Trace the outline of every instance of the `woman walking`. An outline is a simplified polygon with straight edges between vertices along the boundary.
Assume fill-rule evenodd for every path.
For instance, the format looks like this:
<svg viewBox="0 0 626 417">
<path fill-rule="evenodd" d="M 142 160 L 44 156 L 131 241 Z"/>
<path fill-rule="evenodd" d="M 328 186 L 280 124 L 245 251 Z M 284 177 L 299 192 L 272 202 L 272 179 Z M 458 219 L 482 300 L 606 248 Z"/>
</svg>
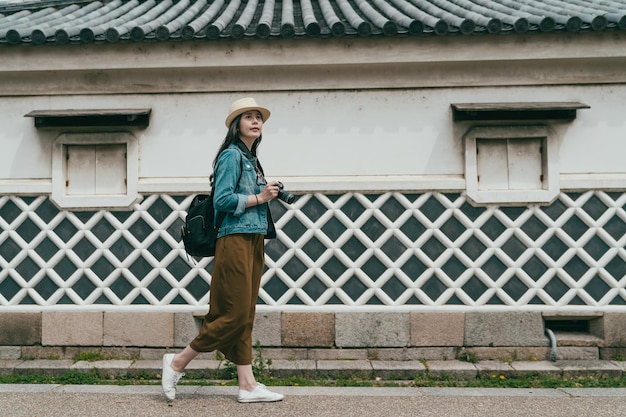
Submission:
<svg viewBox="0 0 626 417">
<path fill-rule="evenodd" d="M 215 210 L 226 213 L 219 231 L 213 267 L 210 294 L 210 309 L 196 338 L 180 353 L 163 355 L 162 386 L 167 399 L 171 401 L 175 398 L 177 384 L 185 368 L 200 352 L 221 351 L 227 359 L 236 364 L 239 388 L 238 401 L 246 403 L 281 401 L 284 395 L 270 391 L 263 384 L 256 382 L 252 369 L 252 331 L 260 283 L 264 267 L 264 238 L 275 238 L 275 230 L 268 203 L 278 196 L 279 184 L 276 180 L 267 184 L 256 152 L 262 139 L 262 129 L 270 114 L 268 109 L 258 106 L 254 98 L 243 98 L 232 103 L 225 123 L 228 131 L 213 163 L 213 178 L 215 186 L 214 202 Z"/>
</svg>

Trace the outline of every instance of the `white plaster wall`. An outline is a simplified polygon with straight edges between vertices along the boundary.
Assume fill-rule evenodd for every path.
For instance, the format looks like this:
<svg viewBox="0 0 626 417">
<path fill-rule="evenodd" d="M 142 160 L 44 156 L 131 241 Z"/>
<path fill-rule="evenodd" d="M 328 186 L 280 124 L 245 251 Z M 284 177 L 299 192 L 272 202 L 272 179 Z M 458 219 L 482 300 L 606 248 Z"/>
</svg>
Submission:
<svg viewBox="0 0 626 417">
<path fill-rule="evenodd" d="M 321 181 L 330 178 L 345 178 L 345 184 L 368 188 L 366 184 L 357 185 L 358 177 L 383 179 L 388 176 L 413 179 L 434 177 L 463 178 L 462 136 L 469 125 L 453 123 L 449 104 L 467 102 L 555 101 L 578 101 L 591 105 L 590 109 L 579 110 L 576 121 L 554 124 L 559 140 L 559 164 L 561 174 L 607 174 L 622 176 L 622 186 L 626 186 L 626 165 L 622 156 L 626 154 L 626 121 L 623 116 L 626 85 L 559 86 L 541 87 L 500 87 L 298 92 L 163 94 L 118 96 L 110 95 L 0 97 L 0 181 L 23 180 L 49 180 L 51 176 L 51 143 L 59 133 L 35 128 L 33 119 L 22 117 L 31 110 L 93 108 L 153 108 L 148 129 L 132 131 L 139 141 L 139 179 L 151 184 L 155 191 L 169 191 L 159 184 L 196 182 L 201 189 L 211 171 L 211 163 L 226 131 L 223 121 L 229 104 L 233 99 L 250 94 L 274 112 L 265 127 L 261 158 L 268 176 L 293 180 L 295 187 L 316 191 Z"/>
<path fill-rule="evenodd" d="M 626 173 L 626 119 L 625 115 L 626 107 L 626 85 L 606 85 L 608 86 L 582 87 L 573 88 L 573 91 L 582 101 L 591 106 L 591 109 L 579 111 L 577 120 L 568 131 L 561 148 L 560 155 L 560 169 L 562 173 Z"/>
<path fill-rule="evenodd" d="M 52 137 L 44 132 L 37 132 L 34 128 L 34 124 L 32 119 L 22 117 L 32 109 L 32 102 L 23 98 L 0 97 L 0 150 L 0 179 L 25 179 L 50 178 L 51 172 L 51 149 Z"/>
<path fill-rule="evenodd" d="M 625 34 L 617 33 L 558 34 L 526 36 L 360 38 L 205 42 L 89 44 L 42 47 L 2 47 L 0 55 L 0 192 L 49 192 L 51 173 L 50 143 L 60 132 L 34 129 L 33 120 L 22 116 L 32 110 L 122 108 L 153 108 L 149 127 L 132 131 L 139 141 L 139 192 L 188 192 L 206 189 L 212 161 L 225 133 L 223 122 L 230 101 L 251 94 L 274 112 L 266 127 L 261 157 L 268 176 L 280 178 L 294 191 L 442 190 L 465 189 L 462 137 L 471 124 L 452 122 L 450 104 L 468 102 L 516 102 L 581 101 L 592 108 L 579 111 L 576 121 L 555 125 L 561 181 L 567 188 L 626 188 L 624 99 L 626 95 Z"/>
</svg>

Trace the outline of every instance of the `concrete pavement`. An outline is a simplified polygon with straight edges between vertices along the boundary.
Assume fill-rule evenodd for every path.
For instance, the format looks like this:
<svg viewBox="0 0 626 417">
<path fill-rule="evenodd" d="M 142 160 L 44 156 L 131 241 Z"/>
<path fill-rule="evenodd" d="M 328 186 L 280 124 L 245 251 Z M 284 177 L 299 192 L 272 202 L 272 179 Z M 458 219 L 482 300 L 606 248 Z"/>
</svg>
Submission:
<svg viewBox="0 0 626 417">
<path fill-rule="evenodd" d="M 287 396 L 283 402 L 271 404 L 240 404 L 236 401 L 237 387 L 180 385 L 177 400 L 168 405 L 159 386 L 67 385 L 0 385 L 0 417 L 145 416 L 256 416 L 260 417 L 305 416 L 423 416 L 469 417 L 484 416 L 617 417 L 626 415 L 626 389 L 530 389 L 418 388 L 412 387 L 386 388 L 271 387 Z M 274 361 L 270 368 L 275 376 L 343 377 L 354 375 L 369 378 L 410 380 L 420 375 L 468 380 L 478 377 L 506 378 L 531 374 L 547 374 L 560 377 L 599 376 L 626 377 L 626 362 L 612 361 L 503 362 L 483 361 L 472 363 L 456 361 L 379 361 L 359 360 L 317 361 Z M 74 362 L 70 360 L 0 360 L 0 374 L 37 374 L 60 375 L 69 370 L 89 372 L 96 368 L 101 375 L 160 374 L 161 361 L 156 360 L 114 360 L 91 362 Z M 193 361 L 187 371 L 187 378 L 209 378 L 219 370 L 219 361 Z"/>
<path fill-rule="evenodd" d="M 207 416 L 231 417 L 252 416 L 262 417 L 323 416 L 373 416 L 475 417 L 479 416 L 538 417 L 619 417 L 626 415 L 626 389 L 477 389 L 455 388 L 354 388 L 298 387 L 272 387 L 276 391 L 285 394 L 285 400 L 279 403 L 239 404 L 236 400 L 237 387 L 205 386 L 180 386 L 176 401 L 167 403 L 159 386 L 11 385 L 0 385 L 0 415 L 8 417 L 76 417 Z"/>
<path fill-rule="evenodd" d="M 272 416 L 445 416 L 453 417 L 498 416 L 595 416 L 626 416 L 626 389 L 476 389 L 454 388 L 380 388 L 272 387 L 287 396 L 283 402 L 274 404 L 240 404 L 236 402 L 237 387 L 180 385 L 177 400 L 168 405 L 159 386 L 67 385 L 6 385 L 0 385 L 0 417 L 113 416 Z M 293 376 L 337 378 L 355 376 L 364 378 L 388 380 L 410 380 L 421 375 L 467 380 L 478 377 L 507 378 L 532 374 L 551 375 L 557 377 L 598 376 L 626 377 L 626 361 L 556 361 L 516 362 L 482 361 L 475 363 L 456 361 L 296 360 L 275 360 L 270 367 L 273 375 L 282 377 Z M 160 375 L 161 360 L 110 360 L 93 362 L 64 360 L 0 360 L 0 374 L 37 374 L 60 375 L 68 371 L 90 372 L 95 369 L 103 376 L 118 376 L 130 374 Z M 186 380 L 216 377 L 223 363 L 211 360 L 195 360 L 188 366 Z"/>
</svg>

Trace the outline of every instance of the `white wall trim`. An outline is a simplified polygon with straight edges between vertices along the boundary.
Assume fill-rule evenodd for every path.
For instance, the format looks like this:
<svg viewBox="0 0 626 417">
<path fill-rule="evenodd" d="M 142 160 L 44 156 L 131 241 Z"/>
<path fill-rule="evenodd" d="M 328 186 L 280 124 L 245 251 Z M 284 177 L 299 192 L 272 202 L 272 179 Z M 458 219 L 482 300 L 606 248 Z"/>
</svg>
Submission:
<svg viewBox="0 0 626 417">
<path fill-rule="evenodd" d="M 598 83 L 621 83 L 625 82 L 623 47 L 626 35 L 617 31 L 603 33 L 493 36 L 487 37 L 458 37 L 452 42 L 450 37 L 339 39 L 332 38 L 311 40 L 284 39 L 279 41 L 257 40 L 243 43 L 230 41 L 210 42 L 83 44 L 78 55 L 75 45 L 59 45 L 53 48 L 12 47 L 3 49 L 4 57 L 0 64 L 0 95 L 34 95 L 102 94 L 174 92 L 214 92 L 253 91 L 259 89 L 258 79 L 263 79 L 263 91 L 405 88 L 471 86 L 593 84 Z M 379 76 L 389 71 L 395 72 L 393 77 Z M 24 59 L 24 48 L 29 48 L 28 59 Z M 255 77 L 249 78 L 250 71 L 255 71 Z"/>
<path fill-rule="evenodd" d="M 290 192 L 302 193 L 311 192 L 331 192 L 352 191 L 356 192 L 371 191 L 381 192 L 394 191 L 465 191 L 465 181 L 462 175 L 431 175 L 429 176 L 347 176 L 325 177 L 280 177 L 282 181 Z M 615 173 L 583 174 L 561 173 L 559 177 L 560 189 L 570 191 L 595 189 L 620 191 L 626 189 L 626 173 Z M 210 191 L 209 177 L 194 177 L 192 178 L 140 178 L 137 187 L 137 192 L 146 194 L 157 193 L 198 193 Z M 50 194 L 52 190 L 52 179 L 1 179 L 0 184 L 0 194 L 13 195 L 33 195 Z"/>
<path fill-rule="evenodd" d="M 560 188 L 563 190 L 598 189 L 605 190 L 626 190 L 626 172 L 622 173 L 596 173 L 592 174 L 588 173 L 583 174 L 577 173 L 573 174 L 569 173 L 560 173 Z"/>
<path fill-rule="evenodd" d="M 545 314 L 556 313 L 572 316 L 598 314 L 611 312 L 626 313 L 626 307 L 622 306 L 612 305 L 598 307 L 594 306 L 552 306 L 527 304 L 515 306 L 514 309 L 506 305 L 483 305 L 478 307 L 474 306 L 452 305 L 437 305 L 361 306 L 347 305 L 303 306 L 286 305 L 278 306 L 256 305 L 257 312 L 315 312 L 336 313 L 357 312 L 361 313 L 380 312 L 390 313 L 395 312 L 461 312 L 465 313 L 474 312 L 509 312 L 513 311 L 540 312 Z M 53 312 L 134 312 L 161 313 L 193 313 L 197 315 L 207 314 L 208 306 L 182 305 L 66 305 L 59 304 L 49 306 L 33 305 L 3 306 L 0 313 L 30 313 Z"/>
<path fill-rule="evenodd" d="M 532 126 L 521 125 L 517 126 L 497 126 L 471 127 L 464 136 L 465 154 L 465 169 L 468 197 L 479 204 L 502 203 L 506 204 L 545 203 L 552 201 L 559 194 L 559 175 L 557 145 L 554 131 L 547 126 Z M 478 182 L 479 171 L 477 161 L 477 141 L 479 139 L 506 139 L 510 140 L 532 138 L 543 139 L 544 154 L 541 173 L 544 178 L 542 188 L 530 189 L 505 189 L 481 190 Z"/>
<path fill-rule="evenodd" d="M 63 133 L 53 142 L 52 153 L 52 200 L 60 207 L 65 209 L 74 208 L 127 208 L 140 199 L 137 191 L 138 175 L 138 158 L 139 153 L 137 139 L 128 132 L 103 133 L 95 132 L 87 133 Z M 67 195 L 66 190 L 66 164 L 63 147 L 68 144 L 77 145 L 112 144 L 126 144 L 127 159 L 126 164 L 126 193 L 122 195 Z"/>
<path fill-rule="evenodd" d="M 0 194 L 11 195 L 29 195 L 50 194 L 52 191 L 52 181 L 49 177 L 45 179 L 0 179 Z"/>
<path fill-rule="evenodd" d="M 418 176 L 400 175 L 396 176 L 382 175 L 380 176 L 281 176 L 280 180 L 288 191 L 301 193 L 310 192 L 360 192 L 419 191 L 434 190 L 443 191 L 462 190 L 466 185 L 462 175 L 432 175 Z M 196 177 L 194 178 L 141 178 L 138 187 L 139 192 L 203 192 L 210 191 L 209 177 Z"/>
</svg>

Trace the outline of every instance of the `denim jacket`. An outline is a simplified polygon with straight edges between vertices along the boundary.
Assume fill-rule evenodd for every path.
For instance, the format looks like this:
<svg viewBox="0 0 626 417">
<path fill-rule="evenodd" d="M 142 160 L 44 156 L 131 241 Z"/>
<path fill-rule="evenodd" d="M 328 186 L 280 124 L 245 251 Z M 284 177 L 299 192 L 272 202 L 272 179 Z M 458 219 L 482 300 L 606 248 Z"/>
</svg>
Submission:
<svg viewBox="0 0 626 417">
<path fill-rule="evenodd" d="M 218 238 L 226 235 L 238 233 L 246 233 L 263 234 L 267 239 L 276 237 L 274 224 L 269 208 L 269 202 L 245 208 L 248 198 L 250 194 L 259 194 L 265 186 L 264 178 L 258 178 L 255 168 L 258 159 L 249 152 L 245 153 L 237 144 L 233 143 L 219 155 L 214 173 L 215 183 L 215 193 L 214 198 L 215 218 L 217 219 L 219 211 L 227 213 L 218 232 Z"/>
</svg>

